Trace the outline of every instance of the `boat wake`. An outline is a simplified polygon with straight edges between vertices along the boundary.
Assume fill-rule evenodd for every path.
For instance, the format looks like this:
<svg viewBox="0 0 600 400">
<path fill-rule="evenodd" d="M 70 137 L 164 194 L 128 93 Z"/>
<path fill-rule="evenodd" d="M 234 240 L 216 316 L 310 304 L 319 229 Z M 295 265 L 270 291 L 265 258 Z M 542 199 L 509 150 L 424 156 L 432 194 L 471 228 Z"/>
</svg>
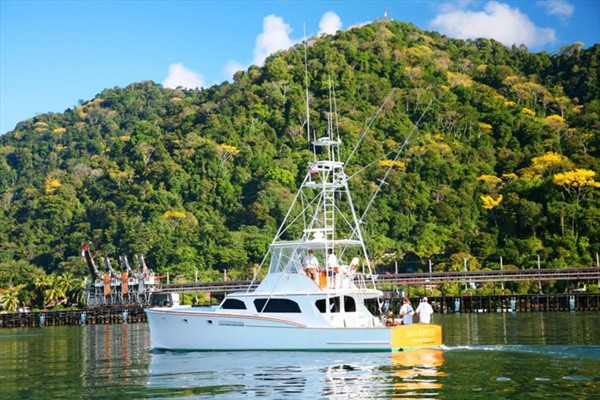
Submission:
<svg viewBox="0 0 600 400">
<path fill-rule="evenodd" d="M 534 354 L 552 356 L 553 358 L 566 359 L 587 359 L 600 360 L 600 346 L 564 345 L 468 345 L 464 346 L 443 346 L 442 350 L 450 352 L 461 351 L 496 352 Z"/>
</svg>

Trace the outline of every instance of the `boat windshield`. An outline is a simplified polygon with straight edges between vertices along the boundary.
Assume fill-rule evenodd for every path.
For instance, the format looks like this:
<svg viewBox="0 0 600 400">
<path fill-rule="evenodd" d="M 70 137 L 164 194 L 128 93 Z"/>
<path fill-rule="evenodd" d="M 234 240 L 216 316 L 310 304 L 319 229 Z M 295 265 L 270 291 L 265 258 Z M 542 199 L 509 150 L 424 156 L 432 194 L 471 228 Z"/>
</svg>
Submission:
<svg viewBox="0 0 600 400">
<path fill-rule="evenodd" d="M 269 270 L 269 274 L 276 273 L 299 273 L 302 271 L 301 262 L 301 255 L 297 247 L 280 247 L 273 249 Z"/>
<path fill-rule="evenodd" d="M 335 249 L 334 254 L 335 265 L 331 265 L 332 255 L 327 255 L 330 251 L 316 243 L 297 243 L 291 243 L 286 246 L 276 245 L 272 246 L 272 249 L 270 261 L 269 274 L 278 273 L 286 273 L 290 274 L 299 273 L 303 274 L 306 268 L 314 267 L 320 270 L 336 269 L 332 272 L 337 272 L 338 267 L 343 270 L 350 269 L 357 272 L 362 264 L 360 260 L 361 258 L 360 249 L 351 246 Z M 339 243 L 348 243 L 355 244 L 354 241 L 339 241 Z"/>
</svg>

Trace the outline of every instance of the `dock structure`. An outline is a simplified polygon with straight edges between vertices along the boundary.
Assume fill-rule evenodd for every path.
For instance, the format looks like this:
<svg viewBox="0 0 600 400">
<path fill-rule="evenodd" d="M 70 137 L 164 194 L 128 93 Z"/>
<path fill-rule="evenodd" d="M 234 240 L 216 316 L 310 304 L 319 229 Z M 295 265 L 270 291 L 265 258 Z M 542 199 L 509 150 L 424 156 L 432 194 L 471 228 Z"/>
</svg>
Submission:
<svg viewBox="0 0 600 400">
<path fill-rule="evenodd" d="M 436 312 L 444 314 L 506 312 L 569 312 L 596 311 L 600 310 L 600 293 L 578 293 L 574 294 L 537 294 L 515 295 L 429 296 L 428 300 Z M 81 310 L 39 311 L 31 312 L 0 313 L 0 328 L 48 327 L 53 326 L 107 324 L 140 323 L 147 323 L 147 318 L 142 305 L 134 305 L 118 306 L 104 305 Z M 386 295 L 387 308 L 394 312 L 398 312 L 401 300 L 390 291 Z M 409 296 L 415 307 L 421 299 L 417 297 Z"/>
<path fill-rule="evenodd" d="M 588 268 L 552 269 L 531 269 L 497 270 L 463 271 L 398 274 L 380 275 L 377 279 L 378 285 L 383 282 L 387 283 L 413 285 L 452 283 L 479 283 L 498 282 L 547 281 L 570 280 L 575 281 L 596 280 L 600 280 L 600 268 L 594 267 Z"/>
<path fill-rule="evenodd" d="M 112 306 L 105 305 L 90 308 L 83 310 L 67 310 L 45 311 L 26 312 L 4 313 L 0 314 L 0 328 L 48 327 L 53 326 L 82 325 L 112 324 L 135 323 L 143 323 L 148 321 L 142 305 Z"/>
<path fill-rule="evenodd" d="M 143 323 L 147 321 L 143 309 L 152 302 L 151 296 L 164 297 L 171 293 L 210 293 L 211 297 L 219 299 L 229 292 L 247 290 L 251 282 L 246 280 L 197 283 L 161 284 L 157 279 L 142 279 L 146 276 L 154 276 L 143 263 L 143 258 L 139 259 L 142 274 L 131 272 L 123 259 L 121 263 L 128 275 L 126 292 L 119 288 L 125 280 L 115 280 L 107 294 L 103 285 L 96 286 L 99 280 L 103 283 L 107 274 L 103 276 L 97 271 L 94 283 L 88 287 L 88 307 L 84 310 L 41 311 L 31 312 L 0 313 L 0 328 L 33 327 L 90 324 Z M 459 296 L 428 296 L 430 303 L 437 313 L 519 312 L 596 311 L 600 310 L 600 293 L 587 293 L 578 291 L 573 293 L 467 295 Z M 470 283 L 567 280 L 576 282 L 597 281 L 600 277 L 600 268 L 576 268 L 555 270 L 522 270 L 395 274 L 378 275 L 374 279 L 380 287 L 384 288 L 384 298 L 391 310 L 400 302 L 400 296 L 397 289 L 400 286 L 413 286 L 434 285 L 448 282 L 457 283 Z M 412 296 L 410 292 L 406 294 L 414 305 L 418 304 L 420 298 Z M 92 267 L 96 271 L 92 258 L 89 254 Z"/>
<path fill-rule="evenodd" d="M 450 272 L 416 273 L 388 274 L 373 275 L 374 280 L 378 287 L 385 287 L 406 285 L 413 286 L 436 285 L 446 283 L 486 283 L 490 282 L 553 281 L 565 280 L 570 281 L 600 281 L 600 268 L 593 268 L 551 269 L 509 270 L 494 270 Z M 154 289 L 154 293 L 179 292 L 177 293 L 208 292 L 217 294 L 253 289 L 257 286 L 259 281 L 254 281 L 251 287 L 252 280 L 233 280 L 229 281 L 165 284 L 157 283 Z"/>
<path fill-rule="evenodd" d="M 85 244 L 81 246 L 82 254 L 85 258 L 91 275 L 91 282 L 85 287 L 85 298 L 86 304 L 90 307 L 105 305 L 125 305 L 132 304 L 145 305 L 150 304 L 152 294 L 155 290 L 158 282 L 158 278 L 153 271 L 148 268 L 142 255 L 135 255 L 139 269 L 137 271 L 133 271 L 126 256 L 120 256 L 119 259 L 121 267 L 121 272 L 116 271 L 113 267 L 109 257 L 102 258 L 105 268 L 105 272 L 100 272 L 96 266 L 95 262 L 88 245 Z"/>
<path fill-rule="evenodd" d="M 523 312 L 596 311 L 600 310 L 600 293 L 555 293 L 551 294 L 483 295 L 451 296 L 427 296 L 430 303 L 436 313 L 468 313 Z M 386 298 L 390 307 L 399 309 L 401 302 L 392 292 L 388 292 Z M 421 299 L 409 296 L 413 305 L 417 305 Z"/>
</svg>

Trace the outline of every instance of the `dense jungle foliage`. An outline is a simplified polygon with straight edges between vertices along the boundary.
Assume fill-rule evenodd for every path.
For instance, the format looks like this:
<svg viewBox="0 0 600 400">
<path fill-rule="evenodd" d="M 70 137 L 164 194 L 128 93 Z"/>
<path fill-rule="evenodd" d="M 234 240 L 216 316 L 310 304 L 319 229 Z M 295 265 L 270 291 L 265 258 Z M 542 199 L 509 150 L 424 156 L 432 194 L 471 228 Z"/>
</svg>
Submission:
<svg viewBox="0 0 600 400">
<path fill-rule="evenodd" d="M 18 124 L 15 130 L 0 137 L 0 289 L 22 289 L 21 302 L 33 302 L 35 288 L 48 292 L 53 283 L 90 275 L 78 249 L 87 241 L 97 255 L 110 256 L 143 254 L 149 266 L 159 272 L 192 280 L 198 269 L 201 279 L 219 279 L 225 268 L 229 277 L 248 278 L 263 256 L 303 176 L 313 153 L 307 143 L 306 78 L 310 95 L 310 129 L 317 137 L 325 133 L 331 102 L 329 81 L 333 82 L 339 135 L 345 143 L 343 160 L 366 129 L 367 133 L 348 169 L 349 175 L 376 161 L 351 180 L 357 209 L 363 211 L 386 169 L 418 119 L 423 118 L 394 167 L 364 224 L 367 244 L 380 271 L 394 259 L 416 270 L 426 270 L 430 258 L 436 271 L 463 270 L 466 257 L 469 269 L 499 269 L 501 256 L 504 268 L 536 268 L 539 255 L 542 268 L 591 267 L 600 248 L 600 185 L 595 174 L 600 171 L 600 44 L 584 49 L 578 42 L 555 54 L 531 53 L 524 47 L 509 48 L 493 40 L 456 40 L 403 23 L 381 20 L 368 25 L 308 40 L 306 70 L 303 44 L 271 56 L 261 68 L 254 66 L 235 75 L 233 81 L 200 90 L 168 89 L 149 81 L 101 91 L 96 97 L 62 113 L 41 114 Z M 59 300 L 60 295 L 44 295 L 46 301 Z M 389 95 L 381 113 L 375 114 Z"/>
</svg>

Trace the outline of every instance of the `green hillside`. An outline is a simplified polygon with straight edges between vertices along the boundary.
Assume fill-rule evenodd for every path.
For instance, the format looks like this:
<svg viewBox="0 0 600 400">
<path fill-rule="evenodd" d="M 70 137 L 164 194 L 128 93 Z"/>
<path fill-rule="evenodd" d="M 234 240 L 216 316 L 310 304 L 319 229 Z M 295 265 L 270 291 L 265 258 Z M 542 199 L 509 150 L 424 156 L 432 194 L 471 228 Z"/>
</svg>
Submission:
<svg viewBox="0 0 600 400">
<path fill-rule="evenodd" d="M 323 135 L 330 106 L 329 79 L 333 81 L 340 136 L 346 145 L 344 160 L 394 87 L 391 98 L 375 118 L 348 170 L 351 175 L 373 162 L 351 180 L 357 209 L 364 210 L 386 168 L 418 119 L 423 118 L 365 221 L 366 239 L 377 264 L 385 253 L 394 252 L 398 261 L 417 260 L 416 269 L 425 268 L 430 257 L 436 270 L 463 270 L 463 258 L 469 258 L 469 269 L 500 269 L 500 256 L 506 268 L 537 268 L 537 255 L 545 268 L 592 266 L 600 249 L 600 85 L 600 44 L 584 49 L 577 43 L 555 54 L 533 53 L 522 47 L 508 48 L 492 40 L 458 41 L 402 23 L 381 20 L 365 26 L 309 40 L 307 48 L 311 130 Z M 0 288 L 27 284 L 51 274 L 81 277 L 88 273 L 78 249 L 83 242 L 91 242 L 94 253 L 107 256 L 143 254 L 153 270 L 192 279 L 197 269 L 203 279 L 217 279 L 225 268 L 229 277 L 248 278 L 261 259 L 303 176 L 312 153 L 307 144 L 304 47 L 300 45 L 269 57 L 262 69 L 254 66 L 236 74 L 233 81 L 201 90 L 171 90 L 149 81 L 104 90 L 94 98 L 62 113 L 34 116 L 0 138 Z"/>
</svg>

